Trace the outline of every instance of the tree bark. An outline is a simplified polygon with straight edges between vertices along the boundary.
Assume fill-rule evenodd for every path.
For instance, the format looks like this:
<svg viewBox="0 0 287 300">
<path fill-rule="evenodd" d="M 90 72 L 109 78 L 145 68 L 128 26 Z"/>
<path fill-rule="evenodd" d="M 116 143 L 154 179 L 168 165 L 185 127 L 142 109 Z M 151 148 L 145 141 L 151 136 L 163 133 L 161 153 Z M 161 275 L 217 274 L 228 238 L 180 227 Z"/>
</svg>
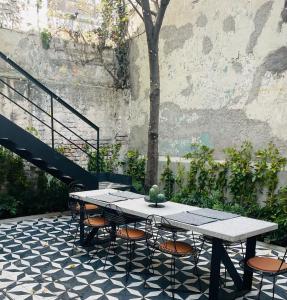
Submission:
<svg viewBox="0 0 287 300">
<path fill-rule="evenodd" d="M 159 70 L 158 47 L 157 43 L 149 52 L 150 79 L 150 115 L 148 133 L 148 141 L 147 164 L 147 171 L 145 184 L 147 188 L 150 188 L 153 184 L 157 184 L 158 180 L 158 157 L 159 119 L 160 97 L 160 74 Z"/>
<path fill-rule="evenodd" d="M 148 133 L 148 141 L 147 164 L 147 171 L 145 181 L 145 187 L 149 188 L 158 182 L 158 151 L 159 129 L 160 88 L 159 56 L 158 44 L 160 31 L 165 13 L 170 0 L 162 0 L 157 12 L 155 22 L 153 22 L 152 17 L 153 14 L 150 5 L 149 0 L 137 0 L 137 3 L 141 5 L 142 9 L 142 17 L 144 22 L 148 47 L 150 76 L 150 115 Z M 158 0 L 154 2 L 158 4 Z"/>
</svg>

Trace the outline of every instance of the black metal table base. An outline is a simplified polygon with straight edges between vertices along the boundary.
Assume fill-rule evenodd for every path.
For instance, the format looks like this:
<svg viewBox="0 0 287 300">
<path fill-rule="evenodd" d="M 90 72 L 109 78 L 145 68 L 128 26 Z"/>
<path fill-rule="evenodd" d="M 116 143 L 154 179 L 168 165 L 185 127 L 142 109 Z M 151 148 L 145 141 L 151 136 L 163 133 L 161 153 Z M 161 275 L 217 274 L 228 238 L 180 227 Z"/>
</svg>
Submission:
<svg viewBox="0 0 287 300">
<path fill-rule="evenodd" d="M 253 272 L 245 268 L 243 278 L 239 275 L 224 246 L 222 240 L 213 237 L 212 242 L 212 253 L 211 264 L 210 281 L 209 296 L 209 300 L 213 300 L 234 299 L 243 295 L 250 291 L 252 286 Z M 233 281 L 236 288 L 236 291 L 224 298 L 220 289 L 220 266 L 222 262 L 225 266 L 227 271 L 230 275 Z M 247 239 L 246 243 L 246 247 L 245 260 L 247 260 L 255 255 L 256 241 L 256 237 L 252 237 Z"/>
</svg>

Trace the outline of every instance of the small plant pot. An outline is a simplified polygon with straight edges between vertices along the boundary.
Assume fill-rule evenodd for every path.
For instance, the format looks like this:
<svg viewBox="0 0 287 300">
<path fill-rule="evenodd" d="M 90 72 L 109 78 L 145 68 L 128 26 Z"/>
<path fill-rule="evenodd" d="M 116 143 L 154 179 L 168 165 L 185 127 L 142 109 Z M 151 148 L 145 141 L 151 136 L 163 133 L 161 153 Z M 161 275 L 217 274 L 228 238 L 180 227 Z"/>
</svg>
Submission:
<svg viewBox="0 0 287 300">
<path fill-rule="evenodd" d="M 150 208 L 151 207 L 158 208 L 163 208 L 164 206 L 165 205 L 161 204 L 165 202 L 151 201 L 149 196 L 145 196 L 144 198 L 147 203 L 149 203 Z"/>
</svg>

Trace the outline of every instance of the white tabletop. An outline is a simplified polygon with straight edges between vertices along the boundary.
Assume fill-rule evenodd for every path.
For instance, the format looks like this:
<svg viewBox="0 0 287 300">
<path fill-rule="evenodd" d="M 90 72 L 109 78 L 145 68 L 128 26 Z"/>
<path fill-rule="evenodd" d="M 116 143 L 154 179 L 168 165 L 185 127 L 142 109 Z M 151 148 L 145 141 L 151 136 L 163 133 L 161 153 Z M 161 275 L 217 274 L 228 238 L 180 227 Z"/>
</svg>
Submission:
<svg viewBox="0 0 287 300">
<path fill-rule="evenodd" d="M 242 217 L 238 217 L 226 220 L 221 220 L 199 226 L 169 220 L 171 223 L 180 228 L 194 231 L 214 237 L 232 242 L 243 240 L 250 237 L 255 236 L 275 230 L 278 228 L 278 224 L 250 218 Z M 133 215 L 145 218 L 148 216 L 153 214 L 166 217 L 173 214 L 200 209 L 201 208 L 172 202 L 165 202 L 163 208 L 155 208 L 148 205 L 143 198 L 127 200 L 114 203 L 116 205 L 121 208 L 123 212 Z M 103 190 L 99 190 L 70 193 L 71 198 L 82 200 L 87 202 L 104 206 L 108 204 L 92 197 L 104 194 L 110 193 L 116 190 L 110 189 L 105 189 Z"/>
</svg>

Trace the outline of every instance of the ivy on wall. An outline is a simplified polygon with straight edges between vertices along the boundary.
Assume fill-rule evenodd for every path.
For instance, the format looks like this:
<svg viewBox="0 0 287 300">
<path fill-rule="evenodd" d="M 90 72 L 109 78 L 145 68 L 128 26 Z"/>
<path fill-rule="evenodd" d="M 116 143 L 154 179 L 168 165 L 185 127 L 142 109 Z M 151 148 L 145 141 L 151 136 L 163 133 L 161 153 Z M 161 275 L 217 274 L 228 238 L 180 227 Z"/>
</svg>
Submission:
<svg viewBox="0 0 287 300">
<path fill-rule="evenodd" d="M 128 57 L 129 53 L 129 42 L 127 38 L 128 26 L 128 21 L 129 21 L 126 2 L 125 0 L 101 0 L 97 8 L 96 8 L 99 12 L 99 18 L 101 18 L 101 24 L 93 29 L 87 29 L 85 20 L 81 18 L 81 14 L 78 10 L 74 14 L 68 13 L 65 17 L 68 21 L 67 25 L 54 25 L 59 27 L 58 28 L 49 30 L 45 29 L 40 33 L 43 49 L 49 49 L 52 36 L 62 37 L 61 34 L 67 34 L 70 39 L 82 47 L 81 56 L 81 61 L 83 65 L 94 59 L 88 52 L 92 49 L 95 53 L 95 57 L 99 58 L 105 69 L 112 78 L 115 86 L 118 89 L 124 89 L 129 88 L 129 61 Z M 108 49 L 114 49 L 115 62 L 106 61 L 104 53 Z M 56 7 L 54 11 L 49 13 L 56 16 Z M 61 15 L 61 20 L 64 18 Z"/>
</svg>

